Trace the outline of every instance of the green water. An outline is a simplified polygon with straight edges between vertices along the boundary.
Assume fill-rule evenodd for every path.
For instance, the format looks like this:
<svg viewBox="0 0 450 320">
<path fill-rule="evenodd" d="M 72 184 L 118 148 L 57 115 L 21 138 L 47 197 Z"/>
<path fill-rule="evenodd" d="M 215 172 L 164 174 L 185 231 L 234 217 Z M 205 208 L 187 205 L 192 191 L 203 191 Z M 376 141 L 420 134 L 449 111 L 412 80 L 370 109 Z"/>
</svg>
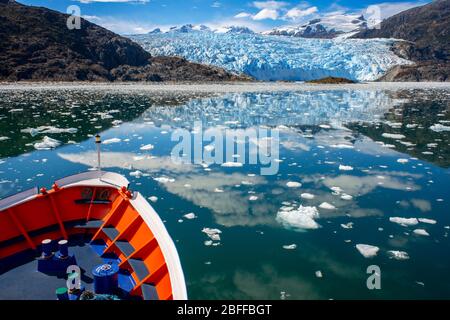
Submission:
<svg viewBox="0 0 450 320">
<path fill-rule="evenodd" d="M 448 238 L 450 219 L 448 206 L 450 185 L 449 156 L 449 131 L 442 131 L 450 125 L 450 90 L 404 90 L 400 91 L 356 90 L 204 94 L 186 93 L 162 93 L 67 90 L 51 91 L 0 91 L 0 198 L 34 186 L 50 186 L 55 179 L 87 170 L 95 165 L 96 157 L 92 136 L 99 132 L 103 140 L 115 142 L 102 146 L 102 162 L 104 169 L 121 173 L 130 180 L 132 189 L 140 192 L 146 197 L 158 197 L 156 202 L 150 201 L 163 220 L 178 249 L 186 279 L 189 299 L 406 299 L 450 297 L 450 242 Z M 169 156 L 176 142 L 171 141 L 171 133 L 180 128 L 192 131 L 195 121 L 202 121 L 203 129 L 226 130 L 267 128 L 279 131 L 279 171 L 273 175 L 262 176 L 258 165 L 245 164 L 240 167 L 224 167 L 220 165 L 174 164 Z M 277 217 L 282 207 L 296 208 L 300 205 L 318 208 L 319 217 L 314 220 L 321 227 L 307 230 L 290 225 Z M 378 265 L 381 271 L 381 290 L 369 290 L 366 285 L 368 265 Z M 390 221 L 389 217 L 426 218 L 437 222 L 404 226 Z M 354 247 L 358 244 L 368 244 L 380 248 L 376 256 L 367 259 Z M 62 144 L 48 150 L 35 149 L 46 135 Z M 201 230 L 206 227 L 221 229 L 220 240 L 211 245 L 208 236 Z M 389 250 L 405 251 L 410 259 L 398 260 L 391 257 Z M 429 236 L 414 233 L 414 229 L 425 229 Z M 287 182 L 300 182 L 301 187 L 288 187 Z M 331 204 L 335 209 L 320 208 L 323 202 Z M 141 150 L 142 145 L 154 145 L 152 150 Z M 313 199 L 301 198 L 305 192 L 314 195 Z M 189 219 L 182 216 L 193 212 L 197 218 Z M 282 247 L 294 244 L 297 248 L 289 250 Z M 351 200 L 341 199 L 342 195 L 352 195 Z"/>
</svg>

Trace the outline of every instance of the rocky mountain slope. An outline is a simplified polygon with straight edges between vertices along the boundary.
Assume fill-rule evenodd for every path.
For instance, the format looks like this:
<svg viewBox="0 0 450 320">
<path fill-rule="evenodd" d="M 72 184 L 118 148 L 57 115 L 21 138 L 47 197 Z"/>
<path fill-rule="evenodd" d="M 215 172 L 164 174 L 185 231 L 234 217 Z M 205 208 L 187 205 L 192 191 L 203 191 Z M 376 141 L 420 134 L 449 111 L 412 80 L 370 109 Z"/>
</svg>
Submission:
<svg viewBox="0 0 450 320">
<path fill-rule="evenodd" d="M 189 62 L 183 58 L 171 57 L 154 57 L 134 42 L 87 21 L 82 18 L 81 29 L 69 30 L 66 25 L 68 15 L 41 7 L 34 7 L 22 5 L 10 0 L 0 0 L 0 80 L 10 81 L 29 80 L 64 81 L 79 81 L 83 80 L 96 81 L 220 81 L 249 80 L 247 76 L 237 76 L 220 68 Z"/>
<path fill-rule="evenodd" d="M 379 80 L 390 81 L 450 81 L 450 0 L 436 0 L 429 4 L 404 11 L 383 21 L 378 29 L 369 29 L 356 34 L 353 38 L 393 38 L 407 40 L 404 42 L 398 43 L 392 48 L 397 55 L 404 57 L 415 62 L 415 65 L 401 66 L 394 67 L 385 75 Z"/>
</svg>

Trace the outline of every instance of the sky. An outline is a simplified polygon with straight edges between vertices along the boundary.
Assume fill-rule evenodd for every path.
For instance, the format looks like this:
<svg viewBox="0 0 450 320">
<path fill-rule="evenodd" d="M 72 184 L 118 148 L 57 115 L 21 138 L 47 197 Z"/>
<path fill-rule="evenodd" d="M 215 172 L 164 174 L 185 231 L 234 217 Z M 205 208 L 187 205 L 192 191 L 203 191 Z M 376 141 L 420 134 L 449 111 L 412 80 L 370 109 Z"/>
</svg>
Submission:
<svg viewBox="0 0 450 320">
<path fill-rule="evenodd" d="M 264 31 L 280 26 L 301 24 L 316 18 L 341 14 L 368 14 L 367 9 L 375 4 L 379 10 L 382 19 L 386 18 L 404 10 L 431 2 L 427 0 L 392 1 L 386 0 L 319 0 L 315 1 L 283 0 L 254 1 L 236 0 L 17 0 L 18 2 L 29 5 L 42 6 L 66 13 L 70 5 L 77 5 L 80 9 L 81 16 L 90 21 L 120 34 L 133 34 L 146 33 L 158 27 L 165 30 L 173 26 L 188 24 L 202 24 L 214 28 L 231 25 L 246 26 L 255 31 Z"/>
</svg>

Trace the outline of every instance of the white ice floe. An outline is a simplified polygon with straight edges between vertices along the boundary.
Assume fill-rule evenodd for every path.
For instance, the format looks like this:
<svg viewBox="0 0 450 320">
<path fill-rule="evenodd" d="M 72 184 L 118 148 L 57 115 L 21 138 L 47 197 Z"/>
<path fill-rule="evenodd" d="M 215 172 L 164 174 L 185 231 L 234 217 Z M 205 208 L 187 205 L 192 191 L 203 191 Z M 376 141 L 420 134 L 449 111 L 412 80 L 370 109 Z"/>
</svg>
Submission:
<svg viewBox="0 0 450 320">
<path fill-rule="evenodd" d="M 254 201 L 258 200 L 258 197 L 256 196 L 250 196 L 249 199 L 249 201 Z"/>
<path fill-rule="evenodd" d="M 344 171 L 352 171 L 354 168 L 352 166 L 344 165 L 339 165 L 339 170 Z"/>
<path fill-rule="evenodd" d="M 11 139 L 10 138 L 6 136 L 0 136 L 0 141 L 3 141 Z"/>
<path fill-rule="evenodd" d="M 107 139 L 103 141 L 103 144 L 110 144 L 117 143 L 121 142 L 121 139 L 119 138 L 110 138 L 112 139 Z"/>
<path fill-rule="evenodd" d="M 315 197 L 313 194 L 309 193 L 303 193 L 299 196 L 301 196 L 301 198 L 311 200 L 309 199 L 314 199 Z"/>
<path fill-rule="evenodd" d="M 398 260 L 405 260 L 409 259 L 409 257 L 408 253 L 404 251 L 390 250 L 389 249 L 388 253 L 391 258 Z"/>
<path fill-rule="evenodd" d="M 371 258 L 377 255 L 378 251 L 379 251 L 379 247 L 365 244 L 358 244 L 357 243 L 356 248 L 365 258 Z"/>
<path fill-rule="evenodd" d="M 416 219 L 418 218 L 410 218 L 394 217 L 390 217 L 389 220 L 391 222 L 399 224 L 403 226 L 409 226 L 416 225 L 420 222 Z"/>
<path fill-rule="evenodd" d="M 139 170 L 135 170 L 137 171 L 133 171 L 129 173 L 131 177 L 132 176 L 138 178 L 140 178 L 143 174 L 144 173 Z"/>
<path fill-rule="evenodd" d="M 320 208 L 328 210 L 334 210 L 336 207 L 333 205 L 327 202 L 324 202 L 320 204 L 319 207 Z"/>
<path fill-rule="evenodd" d="M 38 150 L 49 150 L 58 147 L 61 143 L 61 142 L 55 139 L 53 139 L 45 135 L 41 142 L 37 142 L 34 144 L 34 148 Z"/>
<path fill-rule="evenodd" d="M 242 167 L 243 165 L 242 163 L 238 162 L 233 162 L 229 161 L 231 162 L 226 162 L 220 165 L 223 167 Z"/>
<path fill-rule="evenodd" d="M 341 199 L 349 201 L 353 199 L 353 196 L 352 196 L 348 194 L 342 194 L 341 197 Z"/>
<path fill-rule="evenodd" d="M 152 179 L 154 180 L 161 183 L 165 183 L 174 182 L 175 180 L 176 179 L 165 177 L 157 177 Z"/>
<path fill-rule="evenodd" d="M 290 188 L 297 188 L 302 186 L 302 184 L 298 182 L 290 181 L 286 183 L 286 186 Z"/>
<path fill-rule="evenodd" d="M 182 216 L 185 217 L 186 219 L 190 219 L 189 220 L 197 218 L 197 217 L 194 213 L 190 212 L 192 213 L 188 213 Z"/>
<path fill-rule="evenodd" d="M 422 223 L 432 224 L 436 224 L 437 222 L 436 220 L 425 218 L 418 218 L 418 221 Z"/>
<path fill-rule="evenodd" d="M 350 222 L 346 224 L 341 224 L 340 226 L 345 229 L 352 229 L 354 224 L 353 222 Z"/>
<path fill-rule="evenodd" d="M 151 144 L 146 144 L 148 145 L 145 145 L 141 147 L 140 146 L 140 150 L 145 151 L 151 150 L 155 147 Z"/>
<path fill-rule="evenodd" d="M 397 139 L 402 139 L 407 138 L 404 135 L 400 134 L 384 133 L 381 135 L 386 138 Z"/>
<path fill-rule="evenodd" d="M 293 250 L 297 248 L 297 245 L 295 244 L 292 244 L 288 245 L 283 245 L 283 249 L 289 250 Z"/>
<path fill-rule="evenodd" d="M 21 130 L 21 132 L 25 133 L 29 133 L 33 137 L 39 134 L 55 134 L 68 133 L 73 134 L 77 132 L 79 130 L 76 128 L 60 128 L 52 126 L 39 126 L 41 127 L 33 128 L 26 128 Z"/>
<path fill-rule="evenodd" d="M 446 126 L 438 123 L 439 124 L 435 124 L 430 127 L 431 130 L 437 132 L 439 132 L 450 131 L 450 126 Z"/>
<path fill-rule="evenodd" d="M 322 272 L 319 270 L 315 272 L 316 277 L 318 278 L 322 278 L 323 276 Z"/>
<path fill-rule="evenodd" d="M 429 236 L 429 233 L 424 229 L 416 229 L 412 232 L 414 232 L 414 234 L 424 236 Z"/>
<path fill-rule="evenodd" d="M 321 226 L 314 220 L 319 218 L 319 213 L 316 207 L 312 206 L 304 206 L 300 205 L 298 209 L 291 207 L 281 207 L 277 213 L 276 220 L 282 224 L 286 227 L 291 227 L 297 229 L 316 229 Z"/>
<path fill-rule="evenodd" d="M 150 196 L 148 199 L 153 202 L 157 202 L 158 201 L 158 197 L 154 196 Z"/>
<path fill-rule="evenodd" d="M 396 161 L 399 163 L 400 163 L 404 164 L 409 162 L 409 160 L 407 159 L 401 158 Z"/>
<path fill-rule="evenodd" d="M 202 229 L 202 232 L 206 234 L 212 241 L 219 241 L 221 240 L 220 235 L 222 232 L 222 231 L 216 228 L 206 228 L 206 227 Z"/>
</svg>

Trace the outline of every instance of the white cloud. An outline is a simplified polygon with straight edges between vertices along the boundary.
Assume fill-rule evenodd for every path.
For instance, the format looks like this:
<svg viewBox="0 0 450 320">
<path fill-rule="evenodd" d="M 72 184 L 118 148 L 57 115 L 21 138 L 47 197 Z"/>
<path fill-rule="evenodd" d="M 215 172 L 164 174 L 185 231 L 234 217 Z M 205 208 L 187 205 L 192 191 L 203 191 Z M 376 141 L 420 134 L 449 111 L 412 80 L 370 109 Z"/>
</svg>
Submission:
<svg viewBox="0 0 450 320">
<path fill-rule="evenodd" d="M 291 9 L 286 13 L 284 17 L 288 19 L 294 20 L 298 20 L 300 18 L 311 15 L 317 12 L 318 12 L 318 8 L 315 6 L 314 6 L 303 10 L 299 8 L 293 8 Z"/>
<path fill-rule="evenodd" d="M 254 20 L 259 20 L 270 19 L 274 20 L 278 19 L 278 11 L 274 9 L 269 9 L 265 8 L 260 11 L 254 16 L 253 17 Z"/>
<path fill-rule="evenodd" d="M 238 14 L 233 17 L 239 19 L 252 17 L 252 15 L 248 13 L 244 12 L 242 12 Z"/>
<path fill-rule="evenodd" d="M 211 6 L 211 7 L 216 8 L 220 8 L 222 5 L 219 1 L 215 1 Z"/>
<path fill-rule="evenodd" d="M 279 1 L 254 1 L 253 4 L 253 6 L 259 9 L 270 9 L 274 10 L 282 8 L 288 5 L 288 3 L 287 2 Z"/>
</svg>

